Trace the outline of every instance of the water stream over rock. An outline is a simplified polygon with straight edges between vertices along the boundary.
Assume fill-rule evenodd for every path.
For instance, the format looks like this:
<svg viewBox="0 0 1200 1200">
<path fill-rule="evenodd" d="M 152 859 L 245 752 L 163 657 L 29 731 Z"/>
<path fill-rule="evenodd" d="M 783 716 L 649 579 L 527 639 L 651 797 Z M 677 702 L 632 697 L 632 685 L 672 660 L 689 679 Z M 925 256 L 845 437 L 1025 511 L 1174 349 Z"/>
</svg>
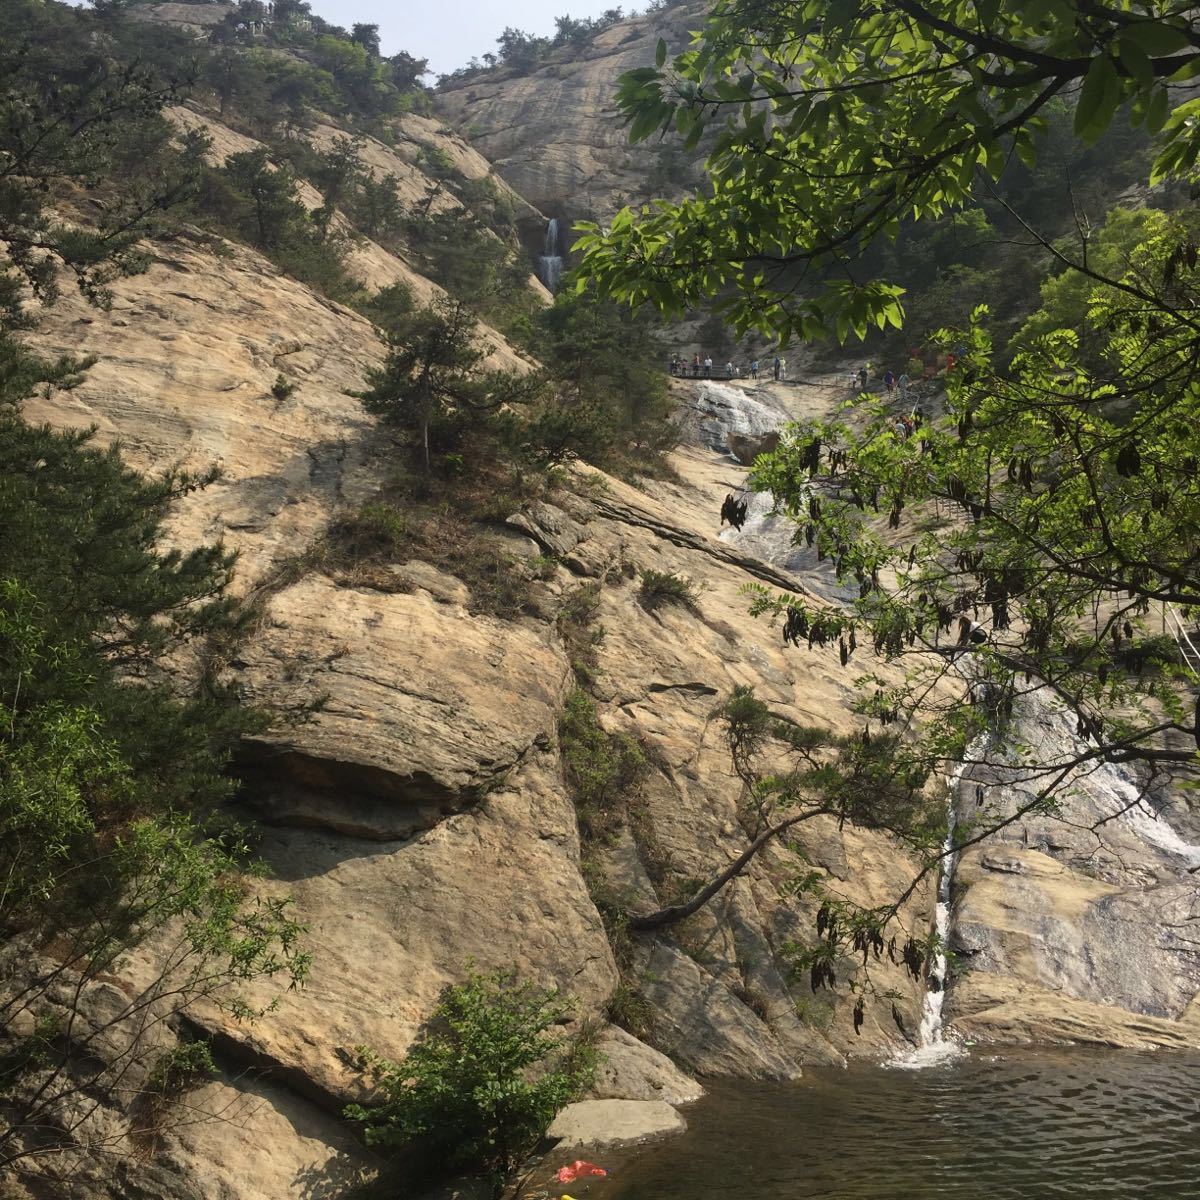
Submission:
<svg viewBox="0 0 1200 1200">
<path fill-rule="evenodd" d="M 557 292 L 564 268 L 564 259 L 560 237 L 558 218 L 550 218 L 547 224 L 542 254 L 538 260 L 538 277 L 551 293 Z"/>
<path fill-rule="evenodd" d="M 1113 1044 L 1195 1044 L 1196 1033 L 1188 1033 L 1200 1018 L 1200 905 L 1196 887 L 1200 848 L 1175 829 L 1129 765 L 1091 762 L 1062 788 L 1057 811 L 1032 810 L 961 855 L 947 855 L 939 886 L 936 925 L 941 952 L 932 967 L 916 1049 L 892 1065 L 918 1067 L 938 1064 L 961 1052 L 960 1042 L 945 1032 L 943 1018 L 975 1037 L 1109 1041 Z M 995 824 L 1029 803 L 1041 783 L 1020 763 L 1067 761 L 1085 747 L 1068 713 L 1048 695 L 1036 690 L 1021 700 L 1007 742 L 1027 747 L 1018 760 L 1000 740 L 971 746 L 966 766 L 949 779 L 951 810 L 946 849 L 952 848 L 955 820 L 968 828 Z M 723 529 L 721 539 L 785 571 L 833 603 L 852 598 L 836 581 L 830 561 L 818 562 L 814 549 L 794 543 L 794 524 L 772 512 L 771 497 L 745 492 L 749 511 L 743 530 Z M 788 419 L 769 390 L 700 380 L 692 407 L 701 418 L 700 434 L 712 449 L 728 453 L 729 436 L 763 435 L 781 427 Z M 967 972 L 948 979 L 946 950 Z"/>
</svg>

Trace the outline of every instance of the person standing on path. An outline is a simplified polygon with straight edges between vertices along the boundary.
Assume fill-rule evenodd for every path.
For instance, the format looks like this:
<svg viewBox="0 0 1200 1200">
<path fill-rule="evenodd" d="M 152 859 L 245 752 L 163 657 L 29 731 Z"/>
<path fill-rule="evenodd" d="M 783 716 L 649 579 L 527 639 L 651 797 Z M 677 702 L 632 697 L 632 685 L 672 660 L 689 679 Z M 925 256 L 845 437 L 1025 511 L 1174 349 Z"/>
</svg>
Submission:
<svg viewBox="0 0 1200 1200">
<path fill-rule="evenodd" d="M 904 407 L 908 407 L 908 392 L 910 381 L 907 372 L 902 372 L 897 381 L 900 395 L 901 402 Z"/>
<path fill-rule="evenodd" d="M 893 391 L 896 381 L 896 376 L 890 368 L 886 370 L 883 378 L 886 390 L 889 394 Z"/>
<path fill-rule="evenodd" d="M 868 383 L 868 370 L 865 365 L 860 368 L 858 374 L 859 388 L 860 392 L 866 392 Z"/>
<path fill-rule="evenodd" d="M 779 381 L 781 374 L 781 360 L 779 356 L 775 356 L 773 362 L 773 376 L 775 381 Z"/>
<path fill-rule="evenodd" d="M 704 374 L 705 378 L 710 378 L 712 374 L 712 360 L 711 356 L 707 356 L 704 360 Z"/>
</svg>

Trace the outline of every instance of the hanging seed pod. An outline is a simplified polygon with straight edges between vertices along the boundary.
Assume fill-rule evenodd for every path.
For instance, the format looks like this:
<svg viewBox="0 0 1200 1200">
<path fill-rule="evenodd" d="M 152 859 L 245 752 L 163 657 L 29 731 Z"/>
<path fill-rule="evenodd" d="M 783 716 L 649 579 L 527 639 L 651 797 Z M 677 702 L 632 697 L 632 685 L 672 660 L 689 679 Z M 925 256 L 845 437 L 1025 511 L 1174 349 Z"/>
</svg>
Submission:
<svg viewBox="0 0 1200 1200">
<path fill-rule="evenodd" d="M 1135 443 L 1131 440 L 1123 444 L 1116 457 L 1115 466 L 1117 473 L 1123 477 L 1130 477 L 1138 473 L 1141 468 L 1141 459 Z"/>
</svg>

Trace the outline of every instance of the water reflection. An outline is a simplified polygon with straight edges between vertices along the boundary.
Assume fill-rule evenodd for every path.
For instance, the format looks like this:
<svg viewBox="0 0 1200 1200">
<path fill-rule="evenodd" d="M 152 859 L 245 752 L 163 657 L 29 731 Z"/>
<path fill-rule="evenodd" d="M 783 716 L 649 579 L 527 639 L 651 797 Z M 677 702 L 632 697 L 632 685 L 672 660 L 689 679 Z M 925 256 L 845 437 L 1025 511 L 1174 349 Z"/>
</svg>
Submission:
<svg viewBox="0 0 1200 1200">
<path fill-rule="evenodd" d="M 922 1073 L 864 1068 L 810 1072 L 802 1085 L 717 1085 L 706 1100 L 688 1109 L 689 1132 L 683 1137 L 604 1160 L 616 1173 L 590 1200 L 804 1200 L 1097 1200 L 1197 1200 L 1200 1196 L 1200 1054 L 1044 1051 L 972 1056 Z"/>
</svg>

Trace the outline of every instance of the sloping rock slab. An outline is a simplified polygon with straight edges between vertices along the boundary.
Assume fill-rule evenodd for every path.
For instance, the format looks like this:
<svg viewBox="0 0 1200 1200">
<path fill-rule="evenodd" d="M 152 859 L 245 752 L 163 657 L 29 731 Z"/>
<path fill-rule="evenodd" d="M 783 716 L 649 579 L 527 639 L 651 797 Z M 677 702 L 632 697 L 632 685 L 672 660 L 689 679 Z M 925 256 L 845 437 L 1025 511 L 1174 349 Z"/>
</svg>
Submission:
<svg viewBox="0 0 1200 1200">
<path fill-rule="evenodd" d="M 607 1145 L 642 1142 L 657 1137 L 686 1131 L 686 1121 L 671 1105 L 661 1101 L 646 1101 L 605 1099 L 578 1102 L 563 1109 L 549 1128 L 547 1137 L 559 1140 L 559 1148 L 588 1145 Z"/>
<path fill-rule="evenodd" d="M 655 1100 L 674 1105 L 695 1101 L 705 1094 L 701 1085 L 682 1072 L 667 1056 L 649 1046 L 619 1027 L 611 1026 L 596 1039 L 595 1048 L 601 1055 L 591 1093 L 593 1099 Z"/>
<path fill-rule="evenodd" d="M 237 665 L 248 697 L 287 709 L 323 696 L 323 705 L 312 719 L 252 742 L 247 752 L 252 798 L 266 817 L 274 822 L 333 828 L 359 837 L 402 838 L 474 803 L 520 761 L 535 743 L 549 743 L 567 680 L 567 661 L 539 627 L 474 616 L 423 591 L 396 594 L 338 586 L 324 576 L 311 576 L 270 599 L 267 629 L 242 653 Z"/>
<path fill-rule="evenodd" d="M 1200 1003 L 1193 1003 L 1178 1021 L 1150 1016 L 1070 996 L 1060 991 L 1042 990 L 1019 980 L 974 971 L 954 985 L 951 996 L 955 1013 L 952 1026 L 956 1033 L 987 1043 L 1062 1043 L 1133 1049 L 1200 1049 Z"/>
<path fill-rule="evenodd" d="M 656 1039 L 685 1066 L 701 1075 L 756 1079 L 792 1079 L 801 1076 L 800 1066 L 779 1044 L 771 1030 L 720 982 L 702 970 L 694 961 L 664 942 L 654 946 L 639 982 L 643 992 L 655 1010 Z"/>
<path fill-rule="evenodd" d="M 320 830 L 267 829 L 257 849 L 275 876 L 260 885 L 267 894 L 292 896 L 295 916 L 307 925 L 303 943 L 315 965 L 305 987 L 277 995 L 268 984 L 249 990 L 252 1003 L 278 998 L 278 1010 L 252 1023 L 232 1023 L 219 1011 L 196 1017 L 208 1030 L 223 1031 L 221 1051 L 251 1067 L 264 1068 L 332 1112 L 362 1094 L 363 1078 L 354 1066 L 357 1045 L 367 1045 L 387 1058 L 400 1058 L 430 1018 L 446 985 L 462 980 L 471 961 L 481 972 L 504 970 L 537 986 L 556 986 L 575 999 L 577 1020 L 597 1020 L 618 980 L 601 921 L 579 873 L 577 828 L 572 803 L 562 795 L 557 757 L 549 752 L 537 752 L 479 805 L 404 843 L 359 842 Z"/>
</svg>

